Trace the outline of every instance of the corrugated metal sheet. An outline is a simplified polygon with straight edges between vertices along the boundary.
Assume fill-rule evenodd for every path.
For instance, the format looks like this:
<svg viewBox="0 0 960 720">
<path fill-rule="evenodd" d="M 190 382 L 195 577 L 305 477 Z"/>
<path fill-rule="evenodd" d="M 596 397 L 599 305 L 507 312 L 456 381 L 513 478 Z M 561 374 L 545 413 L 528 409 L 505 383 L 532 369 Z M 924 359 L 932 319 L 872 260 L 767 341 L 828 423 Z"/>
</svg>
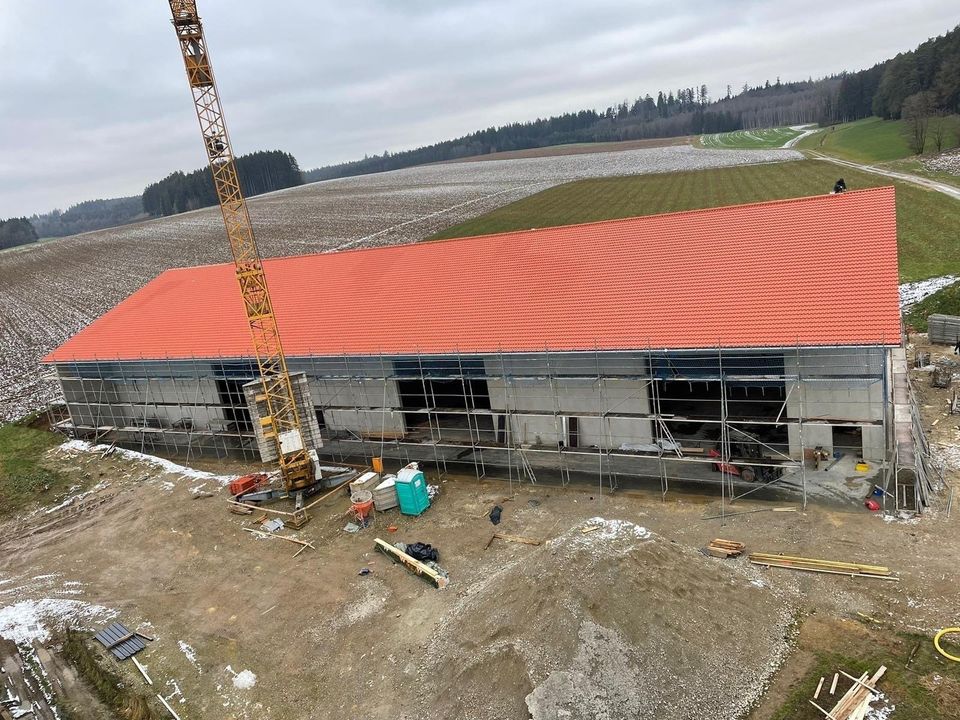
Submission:
<svg viewBox="0 0 960 720">
<path fill-rule="evenodd" d="M 103 630 L 95 634 L 95 639 L 108 649 L 118 661 L 124 660 L 145 649 L 146 645 L 140 637 L 132 633 L 123 625 L 119 623 L 113 623 Z"/>
<path fill-rule="evenodd" d="M 893 187 L 829 195 L 400 246 L 267 260 L 265 265 L 286 353 L 291 357 L 379 354 L 570 351 L 819 345 L 898 344 L 900 335 L 896 225 Z M 252 345 L 231 264 L 169 270 L 45 357 L 46 362 L 103 359 L 248 357 Z"/>
</svg>

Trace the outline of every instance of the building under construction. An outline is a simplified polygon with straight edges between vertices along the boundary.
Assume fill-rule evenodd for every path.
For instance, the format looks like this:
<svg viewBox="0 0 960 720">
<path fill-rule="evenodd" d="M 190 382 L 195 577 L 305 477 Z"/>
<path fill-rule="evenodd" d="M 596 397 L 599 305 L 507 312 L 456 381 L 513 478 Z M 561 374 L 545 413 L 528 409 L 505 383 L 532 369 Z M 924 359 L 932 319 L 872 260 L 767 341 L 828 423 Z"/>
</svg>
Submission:
<svg viewBox="0 0 960 720">
<path fill-rule="evenodd" d="M 267 260 L 265 266 L 309 445 L 340 461 L 380 458 L 431 463 L 440 472 L 559 482 L 591 476 L 605 487 L 646 484 L 715 483 L 731 498 L 773 485 L 830 495 L 833 480 L 864 462 L 895 507 L 922 510 L 933 484 L 909 394 L 900 328 L 894 189 L 881 189 L 418 244 Z M 231 265 L 168 270 L 44 358 L 57 371 L 70 417 L 58 425 L 71 435 L 179 456 L 236 454 L 269 461 L 276 450 L 260 433 L 256 367 Z"/>
</svg>

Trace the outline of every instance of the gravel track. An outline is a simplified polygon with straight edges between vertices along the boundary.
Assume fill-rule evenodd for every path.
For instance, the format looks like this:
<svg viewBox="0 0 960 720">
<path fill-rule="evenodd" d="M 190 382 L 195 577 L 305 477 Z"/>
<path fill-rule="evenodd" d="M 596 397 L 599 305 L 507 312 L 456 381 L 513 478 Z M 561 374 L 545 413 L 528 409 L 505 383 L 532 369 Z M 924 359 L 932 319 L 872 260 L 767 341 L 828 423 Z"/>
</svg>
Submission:
<svg viewBox="0 0 960 720">
<path fill-rule="evenodd" d="M 801 154 L 791 150 L 708 150 L 677 146 L 615 152 L 435 165 L 311 184 L 253 198 L 249 207 L 263 256 L 291 255 L 418 241 L 445 228 L 556 185 L 581 178 L 690 170 L 802 159 Z M 37 365 L 45 354 L 166 269 L 230 260 L 219 210 L 210 208 L 172 217 L 53 240 L 0 253 L 0 422 L 13 420 L 57 398 L 57 383 Z"/>
</svg>

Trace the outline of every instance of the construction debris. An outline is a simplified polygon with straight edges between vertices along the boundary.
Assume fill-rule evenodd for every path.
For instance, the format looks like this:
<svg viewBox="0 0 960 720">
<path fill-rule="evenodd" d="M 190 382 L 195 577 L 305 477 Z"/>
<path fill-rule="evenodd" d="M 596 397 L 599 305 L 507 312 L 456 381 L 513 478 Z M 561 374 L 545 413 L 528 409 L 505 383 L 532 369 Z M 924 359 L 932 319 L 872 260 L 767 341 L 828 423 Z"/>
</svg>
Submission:
<svg viewBox="0 0 960 720">
<path fill-rule="evenodd" d="M 868 681 L 868 673 L 863 673 L 858 679 L 841 670 L 840 674 L 853 681 L 853 685 L 829 712 L 818 706 L 811 700 L 810 702 L 830 720 L 862 720 L 870 708 L 870 703 L 876 699 L 875 689 L 878 682 L 886 671 L 886 667 L 882 665 Z"/>
<path fill-rule="evenodd" d="M 540 545 L 542 541 L 526 537 L 511 535 L 500 533 L 494 533 L 490 541 L 487 545 L 488 548 L 493 539 L 500 539 L 505 541 L 533 545 Z"/>
<path fill-rule="evenodd" d="M 126 659 L 145 649 L 146 645 L 138 634 L 130 631 L 123 625 L 119 623 L 113 623 L 103 630 L 95 634 L 94 638 L 119 661 Z"/>
<path fill-rule="evenodd" d="M 175 720 L 181 720 L 177 714 L 162 695 L 158 694 L 157 693 L 157 697 L 164 706 Z"/>
<path fill-rule="evenodd" d="M 824 560 L 784 555 L 761 553 L 752 553 L 747 557 L 751 563 L 767 567 L 776 567 L 811 572 L 846 575 L 853 577 L 867 577 L 895 581 L 899 581 L 898 577 L 892 575 L 891 571 L 886 567 Z"/>
<path fill-rule="evenodd" d="M 763 512 L 798 512 L 798 507 L 777 507 L 775 508 L 763 508 L 752 510 L 729 513 L 720 514 L 703 517 L 702 520 L 720 519 L 724 519 L 732 517 Z"/>
<path fill-rule="evenodd" d="M 247 532 L 261 537 L 276 538 L 300 545 L 301 547 L 294 556 L 295 557 L 307 547 L 316 550 L 316 548 L 312 543 L 288 536 L 274 533 L 266 532 L 250 528 L 241 528 Z"/>
<path fill-rule="evenodd" d="M 433 568 L 424 563 L 419 561 L 397 548 L 379 538 L 375 538 L 375 548 L 403 565 L 409 570 L 415 574 L 425 577 L 433 583 L 436 587 L 441 588 L 445 587 L 448 583 L 448 578 Z"/>
<path fill-rule="evenodd" d="M 740 542 L 718 538 L 711 541 L 704 550 L 707 555 L 724 559 L 738 557 L 745 551 L 745 544 Z"/>
<path fill-rule="evenodd" d="M 154 685 L 151 679 L 148 675 L 144 666 L 134 656 L 130 658 L 133 662 L 133 663 L 144 679 L 148 685 Z"/>
</svg>

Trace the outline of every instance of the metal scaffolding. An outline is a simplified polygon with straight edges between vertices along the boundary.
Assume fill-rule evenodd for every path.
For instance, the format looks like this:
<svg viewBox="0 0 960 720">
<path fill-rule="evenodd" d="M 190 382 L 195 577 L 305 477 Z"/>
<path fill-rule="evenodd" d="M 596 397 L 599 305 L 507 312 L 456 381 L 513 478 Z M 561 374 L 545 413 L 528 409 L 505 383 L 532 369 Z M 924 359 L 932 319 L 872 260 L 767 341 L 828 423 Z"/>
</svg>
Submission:
<svg viewBox="0 0 960 720">
<path fill-rule="evenodd" d="M 321 454 L 342 461 L 370 462 L 374 456 L 403 464 L 416 460 L 434 466 L 436 473 L 566 485 L 595 478 L 598 493 L 659 483 L 662 498 L 674 487 L 718 487 L 724 504 L 772 487 L 795 492 L 805 507 L 810 491 L 821 487 L 833 466 L 859 459 L 869 450 L 871 471 L 903 508 L 899 489 L 891 387 L 889 346 L 797 347 L 788 348 L 602 351 L 557 351 L 388 355 L 288 358 L 290 370 L 307 376 L 324 443 Z M 199 454 L 260 459 L 243 396 L 235 390 L 256 375 L 250 360 L 241 358 L 104 359 L 55 365 L 70 415 L 57 428 L 69 434 L 187 458 Z M 926 502 L 923 488 L 911 508 L 919 511 Z"/>
</svg>

